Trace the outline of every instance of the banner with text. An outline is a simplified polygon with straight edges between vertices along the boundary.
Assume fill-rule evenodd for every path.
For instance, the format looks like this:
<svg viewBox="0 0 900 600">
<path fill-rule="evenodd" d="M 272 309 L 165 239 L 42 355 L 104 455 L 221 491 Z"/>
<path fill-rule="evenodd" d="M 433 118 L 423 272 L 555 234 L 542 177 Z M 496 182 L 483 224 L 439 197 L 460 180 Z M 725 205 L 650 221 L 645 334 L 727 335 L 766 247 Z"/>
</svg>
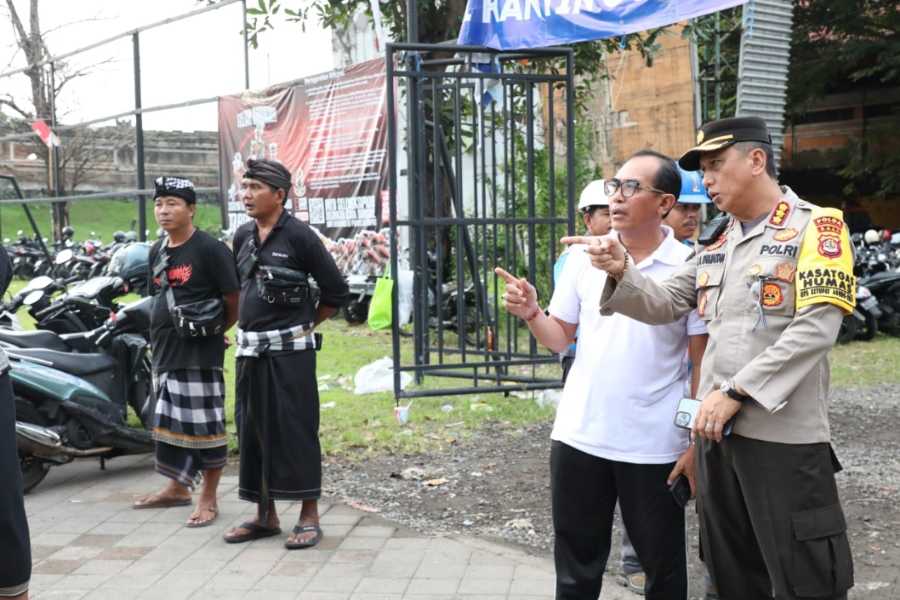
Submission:
<svg viewBox="0 0 900 600">
<path fill-rule="evenodd" d="M 501 50 L 536 48 L 614 37 L 664 26 L 742 4 L 747 0 L 468 0 L 459 38 L 459 44 L 485 46 Z"/>
<path fill-rule="evenodd" d="M 220 97 L 218 105 L 220 170 L 231 231 L 247 220 L 240 197 L 240 182 L 249 158 L 266 158 L 280 161 L 291 171 L 294 183 L 287 206 L 295 217 L 314 226 L 329 238 L 351 237 L 360 230 L 375 228 L 381 225 L 382 205 L 387 196 L 385 63 L 377 59 L 305 79 L 296 85 L 273 87 L 263 91 Z"/>
</svg>

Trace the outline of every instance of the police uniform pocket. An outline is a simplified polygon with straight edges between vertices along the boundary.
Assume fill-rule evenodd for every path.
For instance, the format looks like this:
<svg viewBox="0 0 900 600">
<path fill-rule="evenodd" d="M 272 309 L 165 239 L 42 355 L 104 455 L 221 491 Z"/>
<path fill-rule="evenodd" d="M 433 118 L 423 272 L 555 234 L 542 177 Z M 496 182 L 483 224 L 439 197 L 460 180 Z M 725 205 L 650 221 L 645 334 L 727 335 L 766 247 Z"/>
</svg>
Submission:
<svg viewBox="0 0 900 600">
<path fill-rule="evenodd" d="M 724 269 L 720 268 L 704 268 L 700 267 L 697 271 L 695 283 L 697 295 L 697 308 L 698 316 L 705 321 L 709 321 L 715 316 L 717 303 L 719 298 Z"/>
<path fill-rule="evenodd" d="M 796 268 L 794 263 L 788 261 L 776 262 L 767 261 L 752 267 L 748 273 L 749 278 L 756 280 L 756 285 L 751 285 L 751 301 L 761 307 L 766 315 L 793 317 L 795 312 L 795 276 Z"/>
<path fill-rule="evenodd" d="M 794 593 L 801 598 L 812 598 L 829 597 L 843 592 L 853 586 L 853 569 L 844 516 L 838 503 L 829 506 L 791 513 L 793 530 L 792 567 L 789 576 Z"/>
</svg>

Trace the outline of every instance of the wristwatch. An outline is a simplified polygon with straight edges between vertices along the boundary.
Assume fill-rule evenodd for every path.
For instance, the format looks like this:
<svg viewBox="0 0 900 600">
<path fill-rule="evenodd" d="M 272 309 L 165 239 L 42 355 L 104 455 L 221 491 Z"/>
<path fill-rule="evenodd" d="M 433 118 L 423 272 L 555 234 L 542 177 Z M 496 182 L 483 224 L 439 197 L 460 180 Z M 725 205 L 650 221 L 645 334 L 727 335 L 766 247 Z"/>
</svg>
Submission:
<svg viewBox="0 0 900 600">
<path fill-rule="evenodd" d="M 734 380 L 727 380 L 720 385 L 720 391 L 730 398 L 738 401 L 744 404 L 754 399 L 749 395 L 738 392 L 733 381 Z"/>
</svg>

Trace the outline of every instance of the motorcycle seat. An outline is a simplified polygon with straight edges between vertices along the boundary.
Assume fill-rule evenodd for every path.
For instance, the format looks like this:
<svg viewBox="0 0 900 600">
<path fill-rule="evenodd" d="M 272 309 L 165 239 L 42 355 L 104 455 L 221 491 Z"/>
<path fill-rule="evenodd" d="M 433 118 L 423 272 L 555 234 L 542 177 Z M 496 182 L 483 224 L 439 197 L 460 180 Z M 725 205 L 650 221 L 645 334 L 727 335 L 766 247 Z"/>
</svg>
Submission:
<svg viewBox="0 0 900 600">
<path fill-rule="evenodd" d="M 103 371 L 115 369 L 116 360 L 107 354 L 93 353 L 76 354 L 69 352 L 62 352 L 53 350 L 28 348 L 30 349 L 15 349 L 13 353 L 26 359 L 33 358 L 41 364 L 75 376 L 84 376 Z"/>
<path fill-rule="evenodd" d="M 55 350 L 61 352 L 68 352 L 72 350 L 67 343 L 57 334 L 51 331 L 42 330 L 26 331 L 19 331 L 4 329 L 0 329 L 0 341 L 9 343 L 20 348 Z"/>
<path fill-rule="evenodd" d="M 900 282 L 900 273 L 891 271 L 885 271 L 883 272 L 879 272 L 867 277 L 860 278 L 859 283 L 860 285 L 871 286 L 875 286 L 878 284 L 884 284 Z"/>
</svg>

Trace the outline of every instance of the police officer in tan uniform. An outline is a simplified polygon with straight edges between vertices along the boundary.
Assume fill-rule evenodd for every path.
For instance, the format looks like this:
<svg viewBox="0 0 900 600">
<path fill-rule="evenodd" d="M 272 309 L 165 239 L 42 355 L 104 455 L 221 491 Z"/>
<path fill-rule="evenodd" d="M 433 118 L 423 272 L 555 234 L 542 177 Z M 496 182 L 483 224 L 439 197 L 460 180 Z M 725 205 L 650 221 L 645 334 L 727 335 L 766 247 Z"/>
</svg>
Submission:
<svg viewBox="0 0 900 600">
<path fill-rule="evenodd" d="M 599 307 L 603 314 L 617 312 L 653 324 L 668 323 L 695 308 L 708 325 L 709 343 L 702 366 L 700 393 L 701 404 L 691 432 L 698 442 L 697 474 L 701 553 L 723 600 L 773 598 L 779 600 L 844 598 L 853 584 L 852 561 L 834 475 L 841 468 L 831 449 L 827 401 L 829 378 L 828 353 L 834 343 L 844 314 L 854 309 L 855 289 L 849 236 L 839 210 L 818 208 L 777 184 L 770 135 L 761 118 L 722 119 L 702 126 L 697 144 L 678 161 L 685 170 L 702 170 L 710 199 L 731 217 L 722 229 L 681 271 L 660 285 L 642 276 L 615 237 L 563 239 L 568 242 L 588 242 L 593 265 L 610 273 Z"/>
</svg>

